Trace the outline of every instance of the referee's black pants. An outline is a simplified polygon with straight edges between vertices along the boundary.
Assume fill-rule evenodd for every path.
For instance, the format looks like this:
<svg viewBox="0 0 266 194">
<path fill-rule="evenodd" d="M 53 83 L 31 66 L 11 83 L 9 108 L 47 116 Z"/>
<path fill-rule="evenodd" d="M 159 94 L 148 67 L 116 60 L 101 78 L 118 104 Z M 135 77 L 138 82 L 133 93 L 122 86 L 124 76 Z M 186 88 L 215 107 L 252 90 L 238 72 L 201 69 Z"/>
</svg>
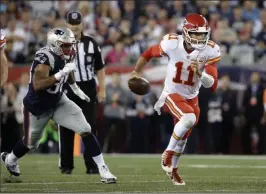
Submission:
<svg viewBox="0 0 266 194">
<path fill-rule="evenodd" d="M 92 131 L 96 136 L 96 129 L 95 125 L 96 121 L 97 108 L 96 87 L 95 80 L 91 81 L 81 82 L 77 82 L 77 84 L 81 89 L 84 93 L 90 97 L 90 102 L 88 102 L 79 98 L 78 96 L 74 94 L 70 87 L 67 86 L 66 91 L 67 89 L 67 96 L 68 96 L 70 100 L 74 101 L 82 110 L 87 122 L 91 125 Z M 75 133 L 71 130 L 67 128 L 60 126 L 59 133 L 60 138 L 59 139 L 60 159 L 59 164 L 61 169 L 68 169 L 72 170 L 74 167 L 73 153 L 74 147 L 74 137 Z M 90 155 L 88 150 L 84 149 L 83 155 L 87 171 L 94 169 L 97 169 L 97 166 Z"/>
</svg>

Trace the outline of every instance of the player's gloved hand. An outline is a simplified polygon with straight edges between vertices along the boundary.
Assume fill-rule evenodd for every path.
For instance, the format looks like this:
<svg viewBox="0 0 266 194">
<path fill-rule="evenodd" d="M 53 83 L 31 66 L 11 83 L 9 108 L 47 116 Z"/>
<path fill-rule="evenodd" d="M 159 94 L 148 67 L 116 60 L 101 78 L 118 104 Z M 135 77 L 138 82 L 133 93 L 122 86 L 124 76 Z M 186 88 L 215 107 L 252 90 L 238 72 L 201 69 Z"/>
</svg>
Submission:
<svg viewBox="0 0 266 194">
<path fill-rule="evenodd" d="M 200 77 L 201 77 L 202 73 L 199 67 L 198 63 L 192 63 L 191 65 L 191 69 Z"/>
<path fill-rule="evenodd" d="M 140 74 L 135 71 L 133 71 L 130 76 L 130 79 L 135 77 L 136 78 L 142 77 L 139 75 Z"/>
<path fill-rule="evenodd" d="M 59 80 L 63 77 L 67 75 L 71 72 L 75 70 L 76 66 L 76 64 L 74 63 L 66 63 L 66 64 L 62 70 L 61 70 L 57 73 L 55 75 L 56 80 Z"/>
<path fill-rule="evenodd" d="M 79 96 L 82 100 L 84 100 L 88 102 L 90 102 L 90 98 L 80 89 L 76 83 L 75 83 L 71 85 L 70 86 L 72 90 L 75 94 L 75 95 Z"/>
<path fill-rule="evenodd" d="M 66 63 L 66 64 L 62 70 L 65 75 L 69 75 L 68 74 L 76 69 L 76 64 L 72 62 L 70 63 Z"/>
</svg>

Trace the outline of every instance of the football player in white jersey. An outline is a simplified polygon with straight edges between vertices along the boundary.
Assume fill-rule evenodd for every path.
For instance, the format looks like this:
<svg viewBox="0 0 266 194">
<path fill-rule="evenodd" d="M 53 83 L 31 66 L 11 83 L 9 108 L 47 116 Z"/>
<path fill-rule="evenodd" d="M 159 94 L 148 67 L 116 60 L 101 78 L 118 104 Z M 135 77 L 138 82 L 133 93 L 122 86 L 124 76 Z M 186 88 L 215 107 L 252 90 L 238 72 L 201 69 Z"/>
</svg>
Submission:
<svg viewBox="0 0 266 194">
<path fill-rule="evenodd" d="M 6 83 L 8 76 L 8 64 L 4 49 L 4 47 L 6 43 L 6 39 L 4 35 L 3 30 L 0 30 L 0 62 L 1 68 L 0 73 L 1 71 L 1 76 L 0 87 L 1 87 Z"/>
<path fill-rule="evenodd" d="M 169 111 L 174 118 L 175 122 L 175 126 L 168 146 L 162 156 L 162 168 L 172 180 L 174 185 L 185 185 L 185 183 L 179 175 L 178 172 L 178 162 L 181 155 L 184 150 L 187 140 L 193 127 L 197 124 L 200 111 L 198 104 L 198 95 L 201 84 L 206 88 L 216 89 L 217 85 L 217 71 L 216 64 L 221 58 L 219 46 L 212 41 L 209 40 L 211 30 L 206 19 L 202 15 L 196 14 L 188 14 L 183 23 L 182 35 L 172 34 L 165 35 L 160 43 L 149 48 L 144 52 L 138 60 L 134 70 L 131 75 L 131 77 L 138 77 L 145 64 L 147 64 L 151 58 L 168 56 L 167 74 L 165 79 L 164 88 L 160 97 L 154 107 L 160 116 L 160 109 L 164 108 Z"/>
</svg>

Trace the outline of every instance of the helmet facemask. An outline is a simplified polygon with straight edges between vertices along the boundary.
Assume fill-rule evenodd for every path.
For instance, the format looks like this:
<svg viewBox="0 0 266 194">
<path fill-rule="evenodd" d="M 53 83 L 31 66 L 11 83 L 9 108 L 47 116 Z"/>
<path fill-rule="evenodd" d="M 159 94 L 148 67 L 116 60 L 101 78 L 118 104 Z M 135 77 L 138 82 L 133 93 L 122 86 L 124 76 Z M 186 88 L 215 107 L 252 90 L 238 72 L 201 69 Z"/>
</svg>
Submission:
<svg viewBox="0 0 266 194">
<path fill-rule="evenodd" d="M 59 49 L 60 47 L 62 57 L 66 60 L 69 60 L 74 57 L 76 53 L 75 44 L 76 43 L 65 43 L 58 41 L 56 43 L 58 47 Z"/>
<path fill-rule="evenodd" d="M 193 48 L 198 49 L 204 49 L 207 45 L 208 41 L 210 37 L 210 29 L 206 29 L 205 27 L 200 27 L 198 28 L 203 28 L 205 29 L 197 30 L 189 30 L 185 27 L 183 27 L 183 34 L 182 32 L 183 37 L 187 43 L 191 45 Z M 204 38 L 200 40 L 200 39 L 190 37 L 192 36 L 190 35 L 194 33 L 200 33 L 204 34 Z"/>
</svg>

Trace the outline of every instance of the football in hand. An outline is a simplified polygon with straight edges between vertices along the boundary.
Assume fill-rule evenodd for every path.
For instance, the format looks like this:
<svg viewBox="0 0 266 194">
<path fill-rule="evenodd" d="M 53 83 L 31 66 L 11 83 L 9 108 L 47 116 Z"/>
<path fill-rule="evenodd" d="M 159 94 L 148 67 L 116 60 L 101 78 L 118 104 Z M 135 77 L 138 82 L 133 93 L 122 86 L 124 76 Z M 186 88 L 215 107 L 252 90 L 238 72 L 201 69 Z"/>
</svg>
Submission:
<svg viewBox="0 0 266 194">
<path fill-rule="evenodd" d="M 134 93 L 138 95 L 144 95 L 150 92 L 150 86 L 149 82 L 145 79 L 141 77 L 134 77 L 130 79 L 129 78 L 128 85 L 129 89 Z"/>
</svg>

